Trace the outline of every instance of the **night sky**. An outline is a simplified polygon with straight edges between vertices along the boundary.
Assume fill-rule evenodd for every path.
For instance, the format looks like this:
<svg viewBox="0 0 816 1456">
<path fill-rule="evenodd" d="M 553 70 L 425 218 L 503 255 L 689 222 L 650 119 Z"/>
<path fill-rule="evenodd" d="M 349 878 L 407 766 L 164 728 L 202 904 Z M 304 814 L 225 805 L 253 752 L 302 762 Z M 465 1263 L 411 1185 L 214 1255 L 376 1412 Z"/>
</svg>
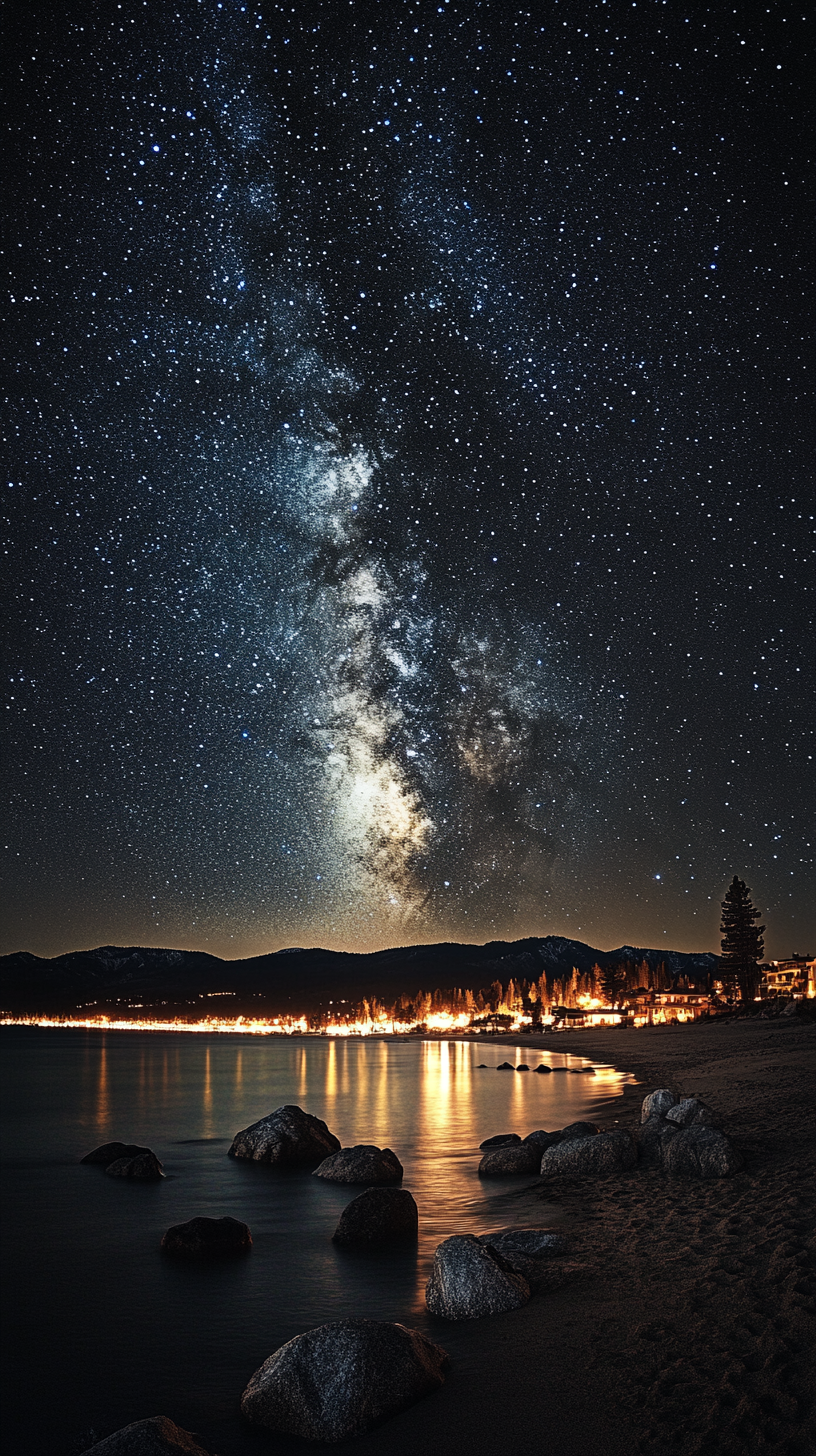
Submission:
<svg viewBox="0 0 816 1456">
<path fill-rule="evenodd" d="M 6 374 L 7 704 L 4 949 L 50 953 L 103 943 L 173 945 L 238 956 L 295 944 L 347 948 L 558 933 L 595 943 L 718 949 L 719 902 L 734 872 L 747 880 L 766 920 L 768 955 L 813 952 L 812 837 L 810 198 L 810 13 L 800 8 L 658 3 L 443 4 L 317 0 L 295 6 L 77 1 L 66 7 L 10 6 Z"/>
</svg>

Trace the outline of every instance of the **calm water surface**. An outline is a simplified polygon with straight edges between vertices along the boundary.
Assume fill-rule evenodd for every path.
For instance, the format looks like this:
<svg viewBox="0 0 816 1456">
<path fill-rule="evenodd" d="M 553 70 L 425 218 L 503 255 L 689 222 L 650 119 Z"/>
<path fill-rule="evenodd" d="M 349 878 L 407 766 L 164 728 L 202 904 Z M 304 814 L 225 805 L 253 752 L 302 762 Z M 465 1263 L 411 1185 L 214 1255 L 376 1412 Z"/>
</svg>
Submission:
<svg viewBox="0 0 816 1456">
<path fill-rule="evenodd" d="M 253 1038 L 6 1028 L 2 1040 L 3 1265 L 6 1354 L 4 1419 L 13 1450 L 36 1456 L 68 1456 L 78 1434 L 92 1427 L 102 1434 L 148 1414 L 165 1413 L 204 1436 L 222 1456 L 247 1456 L 269 1446 L 238 1421 L 238 1399 L 250 1375 L 281 1343 L 315 1324 L 351 1315 L 407 1321 L 440 1338 L 440 1328 L 425 1313 L 423 1291 L 435 1245 L 450 1234 L 552 1222 L 558 1212 L 529 1195 L 530 1177 L 481 1182 L 476 1175 L 481 1140 L 496 1133 L 559 1128 L 620 1091 L 626 1077 L 601 1067 L 594 1076 L 495 1073 L 499 1062 L 583 1066 L 566 1053 L 465 1042 Z M 323 1118 L 344 1146 L 366 1141 L 395 1150 L 420 1211 L 419 1249 L 353 1254 L 335 1247 L 330 1238 L 343 1208 L 359 1190 L 326 1183 L 298 1170 L 285 1172 L 226 1158 L 235 1132 L 287 1102 Z M 244 1259 L 208 1267 L 171 1261 L 158 1252 L 165 1228 L 199 1214 L 240 1218 L 252 1228 L 254 1251 Z M 168 1177 L 159 1184 L 129 1184 L 77 1163 L 87 1151 L 113 1138 L 153 1147 Z"/>
</svg>

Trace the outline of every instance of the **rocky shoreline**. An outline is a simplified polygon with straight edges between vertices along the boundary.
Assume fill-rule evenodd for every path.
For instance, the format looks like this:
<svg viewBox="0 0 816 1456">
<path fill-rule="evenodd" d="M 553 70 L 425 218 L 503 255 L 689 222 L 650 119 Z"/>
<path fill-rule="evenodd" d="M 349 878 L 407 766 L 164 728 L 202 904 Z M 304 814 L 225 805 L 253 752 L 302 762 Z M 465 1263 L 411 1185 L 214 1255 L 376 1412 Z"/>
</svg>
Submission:
<svg viewBox="0 0 816 1456">
<path fill-rule="evenodd" d="M 568 1052 L 633 1074 L 621 1097 L 592 1106 L 593 1123 L 577 1122 L 559 1132 L 487 1137 L 479 1174 L 490 1177 L 513 1171 L 501 1159 L 529 1156 L 542 1173 L 511 1198 L 519 1218 L 499 1235 L 455 1236 L 439 1245 L 428 1285 L 425 1333 L 353 1318 L 297 1338 L 270 1357 L 244 1393 L 245 1417 L 271 1425 L 276 1456 L 303 1449 L 295 1434 L 364 1456 L 415 1456 L 444 1448 L 447 1456 L 538 1450 L 543 1442 L 561 1456 L 696 1456 L 772 1452 L 803 1456 L 816 1448 L 814 1400 L 814 1120 L 806 1075 L 812 1070 L 816 1026 L 791 1020 L 782 1023 L 738 1022 L 529 1037 L 530 1049 Z M 317 1174 L 353 1182 L 362 1166 L 388 1158 L 382 1181 L 397 1182 L 403 1172 L 392 1152 L 366 1145 L 339 1151 L 325 1123 L 287 1106 L 237 1135 L 230 1154 L 269 1162 L 327 1155 Z M 363 1342 L 371 1369 L 347 1418 L 336 1414 L 332 1398 L 313 1430 L 310 1398 L 300 1410 L 297 1381 L 313 1385 L 316 1372 L 294 1373 L 308 1341 Z M 407 1340 L 402 1383 L 374 1374 L 388 1340 Z M 156 1418 L 119 1433 L 126 1441 L 160 1441 Z M 346 1209 L 369 1198 L 414 1200 L 402 1189 L 375 1186 Z M 108 1144 L 83 1161 L 99 1161 L 120 1149 Z M 167 1234 L 187 1237 L 198 1219 Z M 544 1219 L 569 1233 L 532 1227 Z M 279 1414 L 284 1385 L 287 1418 Z M 569 1260 L 548 1258 L 569 1249 Z"/>
</svg>

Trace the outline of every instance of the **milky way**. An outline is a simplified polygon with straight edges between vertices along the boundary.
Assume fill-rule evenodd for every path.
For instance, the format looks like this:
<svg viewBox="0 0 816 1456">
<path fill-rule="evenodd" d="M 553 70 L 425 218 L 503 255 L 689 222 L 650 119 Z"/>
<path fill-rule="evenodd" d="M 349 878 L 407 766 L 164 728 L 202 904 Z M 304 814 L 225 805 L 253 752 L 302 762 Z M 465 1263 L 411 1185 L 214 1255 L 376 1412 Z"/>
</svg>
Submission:
<svg viewBox="0 0 816 1456">
<path fill-rule="evenodd" d="M 805 100 L 810 34 L 800 9 L 748 13 L 726 7 L 556 3 L 526 11 L 495 4 L 316 3 L 295 7 L 131 1 L 41 18 L 21 6 L 11 40 L 7 530 L 13 574 L 7 680 L 7 948 L 52 953 L 98 942 L 172 944 L 238 955 L 293 943 L 352 947 L 559 932 L 595 942 L 712 947 L 724 885 L 738 872 L 765 913 L 769 954 L 809 950 L 809 673 L 810 423 Z"/>
</svg>

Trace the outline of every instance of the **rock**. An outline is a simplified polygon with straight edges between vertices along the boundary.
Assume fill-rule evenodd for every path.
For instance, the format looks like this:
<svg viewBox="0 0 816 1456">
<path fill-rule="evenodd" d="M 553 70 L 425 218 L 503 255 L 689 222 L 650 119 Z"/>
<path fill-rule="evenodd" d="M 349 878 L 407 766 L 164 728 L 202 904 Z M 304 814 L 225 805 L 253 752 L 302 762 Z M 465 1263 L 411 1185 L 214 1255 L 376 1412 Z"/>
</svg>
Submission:
<svg viewBox="0 0 816 1456">
<path fill-rule="evenodd" d="M 640 1127 L 636 1133 L 640 1158 L 647 1164 L 662 1164 L 664 1150 L 666 1143 L 678 1133 L 678 1127 L 657 1114 L 653 1114 Z"/>
<path fill-rule="evenodd" d="M 450 1361 L 445 1351 L 418 1332 L 399 1324 L 363 1319 L 345 1319 L 320 1326 L 290 1340 L 268 1358 L 251 1379 L 241 1398 L 242 1415 L 255 1425 L 290 1436 L 313 1441 L 337 1442 L 369 1430 L 441 1386 Z"/>
<path fill-rule="evenodd" d="M 562 1136 L 561 1132 L 547 1132 L 544 1130 L 536 1130 L 528 1134 L 523 1140 L 523 1144 L 534 1146 L 541 1155 L 547 1147 L 552 1146 L 558 1143 L 562 1140 Z"/>
<path fill-rule="evenodd" d="M 655 1091 L 647 1096 L 642 1103 L 641 1122 L 645 1123 L 651 1115 L 656 1115 L 662 1116 L 673 1106 L 678 1102 L 678 1098 L 667 1087 Z"/>
<path fill-rule="evenodd" d="M 542 1064 L 533 1069 L 535 1073 L 543 1074 L 547 1074 L 551 1073 L 553 1069 L 545 1064 Z"/>
<path fill-rule="evenodd" d="M 479 1236 L 482 1242 L 488 1244 L 508 1260 L 513 1252 L 536 1258 L 548 1258 L 566 1251 L 570 1243 L 565 1235 L 547 1228 L 511 1228 Z"/>
<path fill-rule="evenodd" d="M 376 1244 L 398 1240 L 416 1240 L 418 1236 L 418 1211 L 414 1198 L 407 1189 L 373 1187 L 358 1195 L 343 1211 L 333 1237 L 334 1241 L 344 1244 Z"/>
<path fill-rule="evenodd" d="M 600 1134 L 601 1130 L 599 1126 L 586 1121 L 578 1121 L 567 1126 L 561 1130 L 561 1134 L 562 1140 L 572 1140 L 580 1138 L 591 1137 Z"/>
<path fill-rule="evenodd" d="M 346 1184 L 385 1185 L 399 1183 L 403 1177 L 403 1167 L 394 1153 L 389 1148 L 381 1149 L 373 1145 L 357 1145 L 350 1148 L 344 1148 L 325 1159 L 315 1171 L 313 1175 L 333 1182 Z"/>
<path fill-rule="evenodd" d="M 569 1068 L 562 1066 L 558 1066 L 551 1069 L 554 1073 L 567 1073 L 569 1070 Z"/>
<path fill-rule="evenodd" d="M 154 1153 L 149 1150 L 133 1157 L 124 1157 L 116 1160 L 105 1167 L 104 1172 L 109 1176 L 144 1181 L 155 1181 L 164 1178 L 163 1166 Z"/>
<path fill-rule="evenodd" d="M 583 1272 L 584 1266 L 553 1261 L 553 1255 L 563 1253 L 561 1246 L 547 1250 L 543 1249 L 538 1252 L 526 1252 L 523 1248 L 483 1235 L 481 1240 L 503 1259 L 512 1271 L 525 1279 L 532 1293 L 542 1293 L 550 1291 L 565 1281 L 564 1270 L 570 1278 L 579 1270 Z M 559 1244 L 565 1245 L 566 1241 L 562 1239 Z"/>
<path fill-rule="evenodd" d="M 516 1072 L 526 1072 L 530 1070 L 528 1064 L 519 1064 L 516 1068 Z"/>
<path fill-rule="evenodd" d="M 329 1155 L 340 1151 L 341 1143 L 329 1130 L 324 1122 L 294 1105 L 282 1106 L 236 1135 L 229 1150 L 228 1156 L 276 1165 L 295 1166 L 321 1162 Z"/>
<path fill-rule="evenodd" d="M 203 1217 L 195 1217 L 184 1223 L 170 1227 L 165 1233 L 161 1242 L 162 1251 L 174 1255 L 201 1257 L 215 1257 L 248 1252 L 252 1246 L 252 1238 L 248 1226 L 240 1221 L 227 1216 L 218 1219 Z"/>
<path fill-rule="evenodd" d="M 486 1152 L 481 1161 L 478 1170 L 479 1176 L 486 1177 L 502 1176 L 512 1174 L 538 1173 L 541 1156 L 535 1146 L 520 1142 L 516 1145 L 509 1145 Z"/>
<path fill-rule="evenodd" d="M 634 1165 L 637 1160 L 637 1149 L 633 1136 L 626 1129 L 609 1133 L 600 1133 L 595 1136 L 566 1140 L 547 1149 L 542 1156 L 541 1173 L 574 1176 L 616 1174 Z"/>
<path fill-rule="evenodd" d="M 144 1147 L 120 1142 L 112 1142 L 103 1145 L 86 1155 L 80 1160 L 80 1164 L 97 1164 L 106 1166 L 117 1160 L 125 1158 L 132 1158 L 149 1152 L 150 1150 Z"/>
<path fill-rule="evenodd" d="M 678 1132 L 663 1148 L 663 1166 L 669 1174 L 709 1178 L 727 1176 L 743 1167 L 743 1158 L 726 1135 L 707 1125 L 693 1124 Z"/>
<path fill-rule="evenodd" d="M 674 1124 L 679 1127 L 685 1127 L 691 1124 L 713 1124 L 714 1118 L 710 1108 L 697 1098 L 692 1097 L 681 1100 L 665 1113 L 666 1121 Z"/>
<path fill-rule="evenodd" d="M 496 1070 L 515 1070 L 512 1064 L 506 1061 L 497 1066 Z"/>
<path fill-rule="evenodd" d="M 473 1319 L 517 1309 L 529 1301 L 530 1289 L 526 1279 L 513 1271 L 499 1253 L 473 1235 L 459 1235 L 446 1239 L 436 1248 L 432 1272 L 426 1287 L 426 1302 L 430 1313 L 448 1320 Z"/>
<path fill-rule="evenodd" d="M 581 1067 L 579 1068 L 574 1068 L 570 1069 L 572 1075 L 595 1075 L 595 1070 L 591 1067 Z"/>
<path fill-rule="evenodd" d="M 488 1069 L 488 1068 L 487 1064 L 477 1064 L 477 1068 L 475 1069 Z"/>
<path fill-rule="evenodd" d="M 207 1456 L 205 1449 L 200 1445 L 197 1437 L 178 1426 L 166 1416 L 156 1416 L 134 1422 L 93 1445 L 84 1456 L 133 1456 Z"/>
<path fill-rule="evenodd" d="M 518 1134 L 503 1134 L 496 1135 L 485 1140 L 479 1145 L 481 1150 L 508 1145 L 517 1145 L 522 1141 Z"/>
</svg>

